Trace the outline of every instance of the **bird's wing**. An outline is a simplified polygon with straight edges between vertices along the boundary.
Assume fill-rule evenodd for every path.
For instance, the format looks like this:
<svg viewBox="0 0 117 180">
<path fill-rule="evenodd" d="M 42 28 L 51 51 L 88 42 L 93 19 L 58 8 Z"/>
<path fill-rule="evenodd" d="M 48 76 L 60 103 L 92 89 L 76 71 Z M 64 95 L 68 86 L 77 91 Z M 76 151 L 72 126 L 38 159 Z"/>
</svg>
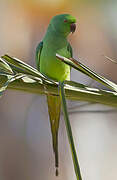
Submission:
<svg viewBox="0 0 117 180">
<path fill-rule="evenodd" d="M 35 57 L 37 69 L 40 70 L 40 57 L 43 46 L 43 41 L 41 41 L 38 45 L 36 49 L 36 56 Z"/>
<path fill-rule="evenodd" d="M 70 53 L 71 57 L 73 57 L 73 51 L 71 46 L 69 42 L 68 44 L 67 49 Z"/>
<path fill-rule="evenodd" d="M 73 57 L 73 51 L 71 46 L 69 42 L 67 48 L 67 49 L 70 53 L 71 57 Z M 71 65 L 70 67 L 70 72 L 71 70 Z"/>
</svg>

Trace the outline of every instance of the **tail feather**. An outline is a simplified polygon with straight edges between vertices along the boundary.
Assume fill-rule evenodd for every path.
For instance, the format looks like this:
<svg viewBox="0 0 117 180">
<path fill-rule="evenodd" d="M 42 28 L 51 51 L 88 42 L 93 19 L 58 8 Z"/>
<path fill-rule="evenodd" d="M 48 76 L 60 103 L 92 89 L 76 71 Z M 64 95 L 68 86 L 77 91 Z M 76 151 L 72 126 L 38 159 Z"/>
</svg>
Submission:
<svg viewBox="0 0 117 180">
<path fill-rule="evenodd" d="M 55 156 L 55 162 L 56 172 L 56 176 L 58 176 L 58 168 L 59 164 L 58 157 L 58 136 L 59 122 L 60 116 L 61 104 L 60 97 L 58 96 L 51 95 L 47 95 L 48 110 L 49 114 L 50 122 L 52 137 L 53 145 L 53 149 Z"/>
</svg>

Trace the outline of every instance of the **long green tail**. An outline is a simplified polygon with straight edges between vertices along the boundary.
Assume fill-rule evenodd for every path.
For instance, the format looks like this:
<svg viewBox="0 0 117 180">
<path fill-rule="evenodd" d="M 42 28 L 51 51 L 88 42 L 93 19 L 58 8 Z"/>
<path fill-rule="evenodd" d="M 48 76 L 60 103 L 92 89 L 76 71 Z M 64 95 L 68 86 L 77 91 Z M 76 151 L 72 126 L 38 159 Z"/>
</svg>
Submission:
<svg viewBox="0 0 117 180">
<path fill-rule="evenodd" d="M 49 95 L 47 95 L 48 110 L 50 119 L 51 130 L 52 136 L 53 145 L 53 149 L 55 156 L 55 162 L 56 172 L 56 176 L 58 176 L 58 168 L 59 164 L 58 157 L 58 133 L 59 123 L 60 115 L 61 105 L 61 101 L 59 96 Z"/>
</svg>

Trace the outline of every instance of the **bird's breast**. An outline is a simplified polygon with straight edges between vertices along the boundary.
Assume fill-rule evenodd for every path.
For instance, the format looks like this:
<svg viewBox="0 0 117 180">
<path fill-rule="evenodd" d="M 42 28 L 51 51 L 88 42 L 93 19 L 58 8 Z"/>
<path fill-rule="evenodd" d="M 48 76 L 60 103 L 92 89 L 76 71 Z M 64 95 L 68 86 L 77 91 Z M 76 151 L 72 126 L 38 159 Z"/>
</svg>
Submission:
<svg viewBox="0 0 117 180">
<path fill-rule="evenodd" d="M 71 56 L 68 50 L 67 51 L 67 47 L 64 47 L 60 49 L 55 49 L 57 50 L 47 47 L 49 48 L 43 48 L 40 59 L 40 71 L 44 74 L 50 78 L 54 79 L 58 81 L 70 80 L 70 66 L 65 64 L 66 63 L 61 62 L 60 60 L 56 58 L 56 53 L 57 53 L 61 55 L 70 58 L 68 57 L 72 57 Z"/>
</svg>

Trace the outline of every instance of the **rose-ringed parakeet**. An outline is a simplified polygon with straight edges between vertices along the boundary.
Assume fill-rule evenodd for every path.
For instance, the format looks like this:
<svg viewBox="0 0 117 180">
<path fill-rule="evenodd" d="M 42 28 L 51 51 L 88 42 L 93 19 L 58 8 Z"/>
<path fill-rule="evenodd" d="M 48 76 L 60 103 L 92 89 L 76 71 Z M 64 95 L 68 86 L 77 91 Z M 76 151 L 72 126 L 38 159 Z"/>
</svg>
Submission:
<svg viewBox="0 0 117 180">
<path fill-rule="evenodd" d="M 72 57 L 72 49 L 70 44 L 67 40 L 68 35 L 72 32 L 72 33 L 75 31 L 76 27 L 76 18 L 68 14 L 61 14 L 53 17 L 51 20 L 46 33 L 43 39 L 38 45 L 36 49 L 36 61 L 37 69 L 42 73 L 50 78 L 55 80 L 61 82 L 65 80 L 70 80 L 70 66 L 60 61 L 56 58 L 56 53 L 68 58 Z M 60 98 L 61 97 L 50 94 L 48 94 L 47 97 L 48 109 L 50 121 L 53 145 L 53 150 L 55 155 L 55 159 L 56 175 L 58 175 L 58 132 L 60 115 L 61 103 Z"/>
</svg>

